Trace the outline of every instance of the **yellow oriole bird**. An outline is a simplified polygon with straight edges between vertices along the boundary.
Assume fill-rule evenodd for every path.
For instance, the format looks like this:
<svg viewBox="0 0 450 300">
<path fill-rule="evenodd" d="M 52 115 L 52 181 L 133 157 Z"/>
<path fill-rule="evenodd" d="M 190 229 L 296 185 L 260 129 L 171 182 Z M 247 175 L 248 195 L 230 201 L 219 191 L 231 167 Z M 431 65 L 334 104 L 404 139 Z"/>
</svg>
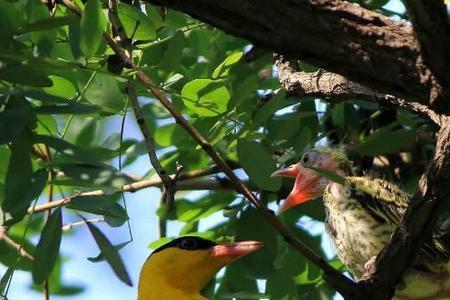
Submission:
<svg viewBox="0 0 450 300">
<path fill-rule="evenodd" d="M 398 187 L 384 180 L 365 176 L 352 176 L 352 165 L 343 151 L 337 149 L 323 148 L 316 148 L 306 152 L 297 164 L 275 171 L 272 176 L 284 176 L 296 178 L 294 187 L 281 208 L 281 212 L 322 195 L 326 213 L 325 226 L 327 232 L 335 246 L 337 254 L 356 279 L 361 278 L 365 271 L 367 264 L 373 260 L 381 251 L 398 225 L 410 202 L 410 197 Z M 417 259 L 405 273 L 401 282 L 397 286 L 394 299 L 450 299 L 450 244 L 445 232 L 438 229 L 433 233 L 433 237 L 425 242 Z M 340 176 L 340 183 L 330 180 L 331 176 L 326 176 L 324 172 L 333 173 Z"/>
<path fill-rule="evenodd" d="M 141 271 L 138 288 L 138 300 L 206 300 L 206 298 L 199 293 L 220 269 L 238 258 L 255 251 L 262 247 L 263 243 L 256 241 L 246 241 L 224 244 L 218 244 L 212 241 L 193 236 L 184 236 L 176 239 L 156 249 L 149 257 L 143 266 Z"/>
</svg>

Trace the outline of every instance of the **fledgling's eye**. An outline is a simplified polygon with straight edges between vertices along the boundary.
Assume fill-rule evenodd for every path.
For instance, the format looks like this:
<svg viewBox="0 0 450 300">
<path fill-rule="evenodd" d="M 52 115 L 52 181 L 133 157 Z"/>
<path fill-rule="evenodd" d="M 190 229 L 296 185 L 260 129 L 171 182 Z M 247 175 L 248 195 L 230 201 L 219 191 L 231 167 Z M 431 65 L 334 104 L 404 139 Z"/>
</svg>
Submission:
<svg viewBox="0 0 450 300">
<path fill-rule="evenodd" d="M 181 240 L 179 244 L 179 246 L 181 249 L 190 250 L 194 250 L 198 248 L 198 244 L 197 240 L 196 240 L 192 238 L 186 238 L 182 240 Z"/>
<path fill-rule="evenodd" d="M 303 157 L 302 155 L 301 160 L 302 164 L 307 165 L 308 165 L 308 164 L 310 160 L 310 155 L 308 151 L 307 153 L 303 154 Z"/>
<path fill-rule="evenodd" d="M 319 157 L 320 156 L 318 152 L 313 150 L 307 151 L 309 152 L 304 153 L 300 160 L 300 161 L 303 165 L 308 167 L 316 164 Z"/>
</svg>

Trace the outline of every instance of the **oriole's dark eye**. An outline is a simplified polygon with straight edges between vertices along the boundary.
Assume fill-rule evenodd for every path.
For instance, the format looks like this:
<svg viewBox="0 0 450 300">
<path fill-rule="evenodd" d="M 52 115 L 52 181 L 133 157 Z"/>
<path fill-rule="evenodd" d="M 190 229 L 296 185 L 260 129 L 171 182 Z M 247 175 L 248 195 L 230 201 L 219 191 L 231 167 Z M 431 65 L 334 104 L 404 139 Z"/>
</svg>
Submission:
<svg viewBox="0 0 450 300">
<path fill-rule="evenodd" d="M 198 248 L 198 243 L 196 239 L 190 238 L 185 238 L 180 241 L 179 246 L 181 249 L 190 250 L 194 250 Z"/>
</svg>

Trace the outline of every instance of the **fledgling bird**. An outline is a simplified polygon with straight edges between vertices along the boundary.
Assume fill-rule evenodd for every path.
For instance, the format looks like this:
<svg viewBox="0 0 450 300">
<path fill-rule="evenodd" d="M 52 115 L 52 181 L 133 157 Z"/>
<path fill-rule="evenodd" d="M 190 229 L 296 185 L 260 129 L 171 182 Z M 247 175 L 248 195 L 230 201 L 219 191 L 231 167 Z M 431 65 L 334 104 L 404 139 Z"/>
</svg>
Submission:
<svg viewBox="0 0 450 300">
<path fill-rule="evenodd" d="M 220 269 L 237 259 L 247 254 L 254 252 L 263 246 L 262 242 L 254 241 L 246 241 L 224 244 L 218 244 L 212 241 L 193 236 L 184 236 L 176 239 L 158 248 L 152 253 L 144 264 L 141 271 L 138 288 L 138 300 L 208 300 L 199 293 Z"/>
<path fill-rule="evenodd" d="M 325 225 L 326 231 L 333 241 L 338 256 L 357 280 L 364 274 L 367 264 L 377 256 L 382 250 L 400 221 L 410 202 L 410 197 L 403 191 L 395 185 L 381 179 L 362 176 L 352 176 L 352 165 L 343 151 L 338 149 L 324 148 L 316 148 L 308 151 L 302 156 L 299 162 L 286 168 L 275 171 L 272 176 L 294 177 L 295 181 L 293 189 L 282 206 L 281 212 L 318 197 L 322 195 L 326 213 Z M 394 299 L 450 299 L 450 282 L 449 278 L 450 266 L 450 246 L 447 239 L 442 235 L 435 233 L 432 239 L 425 243 L 417 260 L 405 273 L 401 282 L 396 288 Z M 338 175 L 344 182 L 338 183 L 320 175 L 321 171 Z"/>
</svg>

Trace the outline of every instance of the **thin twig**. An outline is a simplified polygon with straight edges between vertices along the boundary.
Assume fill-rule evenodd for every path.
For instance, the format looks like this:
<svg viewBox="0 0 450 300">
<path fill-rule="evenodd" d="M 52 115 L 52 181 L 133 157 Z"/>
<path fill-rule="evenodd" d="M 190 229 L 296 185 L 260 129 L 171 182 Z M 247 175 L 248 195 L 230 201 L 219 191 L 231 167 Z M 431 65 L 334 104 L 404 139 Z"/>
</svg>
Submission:
<svg viewBox="0 0 450 300">
<path fill-rule="evenodd" d="M 7 235 L 6 230 L 3 226 L 0 226 L 0 240 L 2 240 L 10 247 L 18 252 L 21 256 L 30 260 L 34 260 L 34 257 L 30 254 L 19 244 L 18 244 Z"/>
<path fill-rule="evenodd" d="M 140 107 L 136 93 L 135 85 L 134 81 L 130 79 L 128 82 L 128 88 L 129 98 L 138 124 L 144 139 L 147 149 L 147 151 L 151 164 L 163 183 L 165 192 L 164 193 L 165 197 L 166 197 L 164 201 L 167 203 L 173 203 L 174 200 L 175 188 L 173 181 L 162 166 L 157 156 L 155 147 L 155 143 L 146 123 L 144 115 L 142 110 Z"/>
<path fill-rule="evenodd" d="M 143 112 L 140 106 L 136 90 L 134 79 L 129 79 L 127 84 L 128 88 L 128 94 L 130 102 L 136 118 L 137 123 L 144 138 L 145 143 L 150 162 L 156 172 L 163 182 L 164 187 L 165 203 L 173 203 L 175 192 L 175 185 L 170 177 L 162 166 L 157 156 L 155 144 L 153 137 L 151 134 Z M 132 39 L 126 36 L 125 32 L 118 17 L 116 0 L 109 0 L 109 14 L 114 31 L 118 34 L 122 42 L 126 44 L 127 51 L 123 54 L 128 57 L 130 62 L 132 62 Z"/>
<path fill-rule="evenodd" d="M 102 218 L 97 218 L 93 219 L 89 219 L 85 221 L 80 221 L 67 224 L 62 227 L 62 230 L 65 232 L 72 230 L 75 227 L 84 225 L 87 223 L 93 223 L 104 222 L 104 219 Z"/>
<path fill-rule="evenodd" d="M 72 199 L 80 197 L 104 196 L 126 192 L 134 192 L 151 187 L 162 187 L 162 182 L 160 177 L 154 178 L 143 180 L 124 185 L 114 191 L 95 190 L 86 192 L 78 192 L 72 195 L 59 199 L 55 200 L 50 203 L 45 203 L 28 208 L 28 214 L 38 213 L 46 211 L 53 208 L 65 206 L 71 203 Z M 178 190 L 191 190 L 214 189 L 230 189 L 230 187 L 225 185 L 223 187 L 215 182 L 201 180 L 204 182 L 188 180 L 217 173 L 221 171 L 215 166 L 210 168 L 201 169 L 180 173 L 178 180 Z M 172 180 L 175 179 L 175 174 L 171 175 Z"/>
<path fill-rule="evenodd" d="M 159 216 L 158 219 L 158 226 L 159 238 L 162 238 L 167 236 L 167 217 L 165 216 Z M 159 207 L 161 208 L 165 208 L 167 212 L 166 196 L 166 192 L 167 191 L 163 190 L 161 191 L 161 195 Z"/>
<path fill-rule="evenodd" d="M 51 182 L 53 181 L 55 174 L 55 173 L 52 167 L 52 157 L 49 146 L 45 144 L 47 154 L 48 170 L 48 174 L 49 188 L 47 204 L 51 204 L 53 200 L 53 196 L 54 186 Z M 43 286 L 43 291 L 45 300 L 49 300 L 50 298 L 49 285 L 49 280 L 48 278 L 44 281 Z M 48 222 L 51 215 L 51 210 L 47 210 L 46 212 L 45 221 L 46 226 Z"/>
</svg>

